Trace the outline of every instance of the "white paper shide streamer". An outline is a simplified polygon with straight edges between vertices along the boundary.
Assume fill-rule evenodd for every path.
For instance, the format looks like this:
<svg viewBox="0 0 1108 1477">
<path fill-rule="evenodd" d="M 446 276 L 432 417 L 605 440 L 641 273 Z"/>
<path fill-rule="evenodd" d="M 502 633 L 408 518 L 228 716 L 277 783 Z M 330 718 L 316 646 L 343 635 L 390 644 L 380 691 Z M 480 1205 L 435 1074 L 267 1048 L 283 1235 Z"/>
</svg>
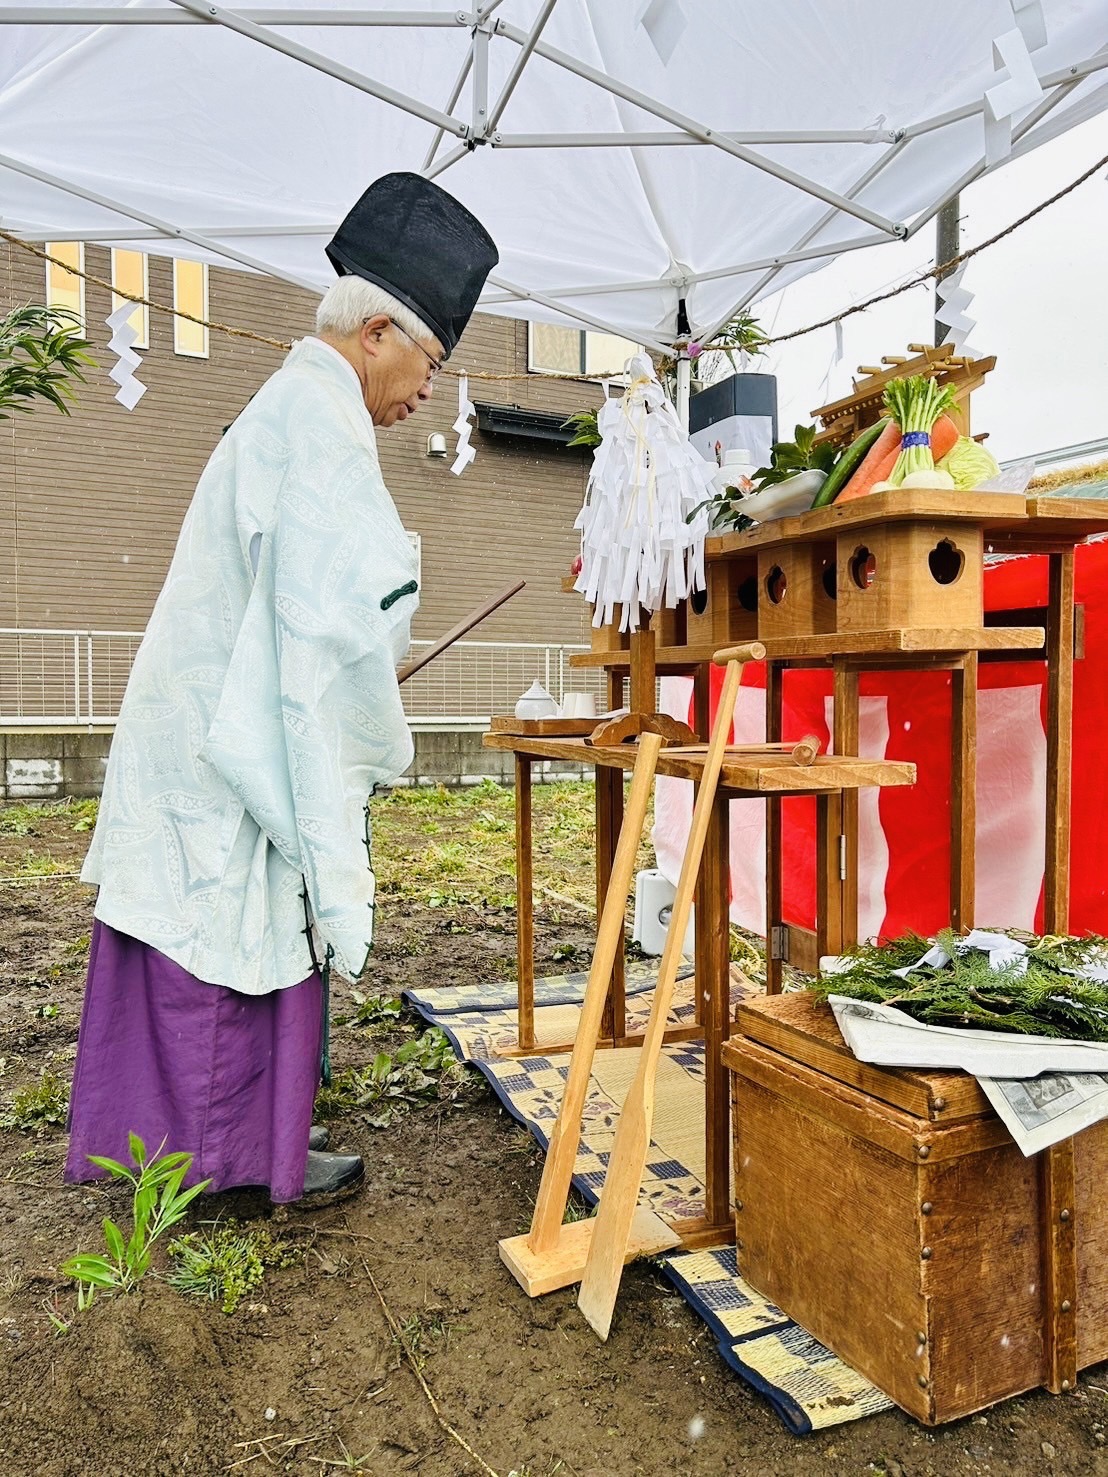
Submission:
<svg viewBox="0 0 1108 1477">
<path fill-rule="evenodd" d="M 106 324 L 113 331 L 107 347 L 118 356 L 118 361 L 109 371 L 109 376 L 119 387 L 114 398 L 128 410 L 133 410 L 148 388 L 136 378 L 134 372 L 142 362 L 141 357 L 132 349 L 139 333 L 129 321 L 137 306 L 132 302 L 125 302 L 107 317 Z"/>
<path fill-rule="evenodd" d="M 626 368 L 631 382 L 621 398 L 606 400 L 597 417 L 601 443 L 596 449 L 584 505 L 574 525 L 582 534 L 582 569 L 574 587 L 593 603 L 595 627 L 614 622 L 617 605 L 622 607 L 620 630 L 638 629 L 640 607 L 648 612 L 675 606 L 694 590 L 704 589 L 704 540 L 709 524 L 709 508 L 698 506 L 712 495 L 714 467 L 691 446 L 647 356 L 635 355 Z"/>
<path fill-rule="evenodd" d="M 963 263 L 952 273 L 936 285 L 936 294 L 943 305 L 938 317 L 950 329 L 946 336 L 954 345 L 957 353 L 979 358 L 979 351 L 969 345 L 968 340 L 976 325 L 976 320 L 968 314 L 975 295 L 964 286 L 962 278 L 967 264 Z"/>
<path fill-rule="evenodd" d="M 450 471 L 455 475 L 460 475 L 475 459 L 477 450 L 469 443 L 472 429 L 470 419 L 475 413 L 475 407 L 468 395 L 468 376 L 464 375 L 459 378 L 459 412 L 452 428 L 458 435 L 455 458 Z"/>
</svg>

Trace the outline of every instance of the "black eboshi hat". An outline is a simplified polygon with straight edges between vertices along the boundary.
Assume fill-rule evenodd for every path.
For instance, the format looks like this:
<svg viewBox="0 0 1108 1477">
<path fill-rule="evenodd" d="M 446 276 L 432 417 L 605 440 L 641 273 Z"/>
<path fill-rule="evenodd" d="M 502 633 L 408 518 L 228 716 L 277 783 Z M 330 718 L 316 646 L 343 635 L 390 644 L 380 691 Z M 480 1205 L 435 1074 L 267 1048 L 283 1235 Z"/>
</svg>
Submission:
<svg viewBox="0 0 1108 1477">
<path fill-rule="evenodd" d="M 470 317 L 488 275 L 500 258 L 489 233 L 463 205 L 434 183 L 410 172 L 397 172 L 379 178 L 365 192 L 343 220 L 326 252 L 338 275 L 356 274 L 388 291 L 427 324 L 449 355 L 454 349 Z"/>
</svg>

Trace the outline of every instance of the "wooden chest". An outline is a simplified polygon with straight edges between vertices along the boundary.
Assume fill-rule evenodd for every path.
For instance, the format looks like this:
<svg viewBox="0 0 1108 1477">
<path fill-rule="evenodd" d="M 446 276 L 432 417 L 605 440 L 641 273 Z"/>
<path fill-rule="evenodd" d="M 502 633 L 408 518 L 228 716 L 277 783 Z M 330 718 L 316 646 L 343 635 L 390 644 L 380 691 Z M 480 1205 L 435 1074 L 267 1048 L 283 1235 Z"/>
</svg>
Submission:
<svg viewBox="0 0 1108 1477">
<path fill-rule="evenodd" d="M 971 1076 L 963 1073 L 883 1069 L 859 1064 L 844 1044 L 830 1009 L 803 994 L 756 998 L 738 1008 L 736 1036 L 722 1048 L 732 1083 L 738 1269 L 750 1283 L 915 1417 L 928 1424 L 946 1422 L 1042 1384 L 1058 1392 L 1073 1386 L 1078 1369 L 1108 1358 L 1108 1121 L 1029 1160 L 1023 1157 Z"/>
</svg>

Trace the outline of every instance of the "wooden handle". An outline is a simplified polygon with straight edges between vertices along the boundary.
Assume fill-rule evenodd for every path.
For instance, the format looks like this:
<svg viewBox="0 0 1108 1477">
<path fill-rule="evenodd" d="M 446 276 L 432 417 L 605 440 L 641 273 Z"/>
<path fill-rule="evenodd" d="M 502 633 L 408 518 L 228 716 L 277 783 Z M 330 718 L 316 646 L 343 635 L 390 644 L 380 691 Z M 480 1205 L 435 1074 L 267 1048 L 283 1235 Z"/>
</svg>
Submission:
<svg viewBox="0 0 1108 1477">
<path fill-rule="evenodd" d="M 635 1076 L 619 1115 L 577 1305 L 603 1341 L 608 1337 L 646 1160 L 653 1118 L 657 1068 L 682 953 L 683 940 L 691 910 L 726 746 L 727 735 L 740 686 L 741 670 L 738 659 L 730 656 L 698 790 L 652 1003 Z M 765 652 L 758 642 L 731 650 Z"/>
<path fill-rule="evenodd" d="M 628 800 L 621 827 L 601 915 L 589 974 L 558 1118 L 550 1138 L 530 1233 L 530 1248 L 536 1254 L 549 1253 L 557 1246 L 580 1141 L 583 1111 L 613 965 L 623 941 L 624 918 L 662 742 L 661 735 L 646 733 L 641 736 Z"/>
<path fill-rule="evenodd" d="M 398 669 L 397 674 L 398 683 L 402 684 L 485 619 L 525 587 L 525 581 L 519 580 L 498 595 L 491 598 L 465 618 L 418 657 Z"/>
<path fill-rule="evenodd" d="M 805 737 L 791 749 L 791 757 L 800 767 L 810 767 L 820 752 L 821 745 L 818 736 L 810 734 Z"/>
<path fill-rule="evenodd" d="M 712 659 L 714 663 L 723 666 L 733 661 L 741 663 L 763 660 L 766 656 L 766 647 L 761 643 L 757 641 L 721 649 L 715 652 Z"/>
</svg>

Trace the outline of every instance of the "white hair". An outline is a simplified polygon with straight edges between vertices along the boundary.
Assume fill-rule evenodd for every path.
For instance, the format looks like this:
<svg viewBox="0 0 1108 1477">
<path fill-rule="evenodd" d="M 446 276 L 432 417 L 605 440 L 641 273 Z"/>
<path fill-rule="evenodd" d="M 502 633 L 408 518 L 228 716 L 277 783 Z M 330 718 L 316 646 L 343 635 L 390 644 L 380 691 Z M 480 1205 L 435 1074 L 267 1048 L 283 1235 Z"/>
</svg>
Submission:
<svg viewBox="0 0 1108 1477">
<path fill-rule="evenodd" d="M 394 320 L 404 332 L 417 339 L 437 339 L 432 330 L 411 310 L 382 288 L 357 275 L 349 274 L 341 277 L 326 290 L 318 306 L 316 314 L 316 333 L 328 332 L 344 338 L 356 332 L 367 318 L 382 315 Z"/>
</svg>

